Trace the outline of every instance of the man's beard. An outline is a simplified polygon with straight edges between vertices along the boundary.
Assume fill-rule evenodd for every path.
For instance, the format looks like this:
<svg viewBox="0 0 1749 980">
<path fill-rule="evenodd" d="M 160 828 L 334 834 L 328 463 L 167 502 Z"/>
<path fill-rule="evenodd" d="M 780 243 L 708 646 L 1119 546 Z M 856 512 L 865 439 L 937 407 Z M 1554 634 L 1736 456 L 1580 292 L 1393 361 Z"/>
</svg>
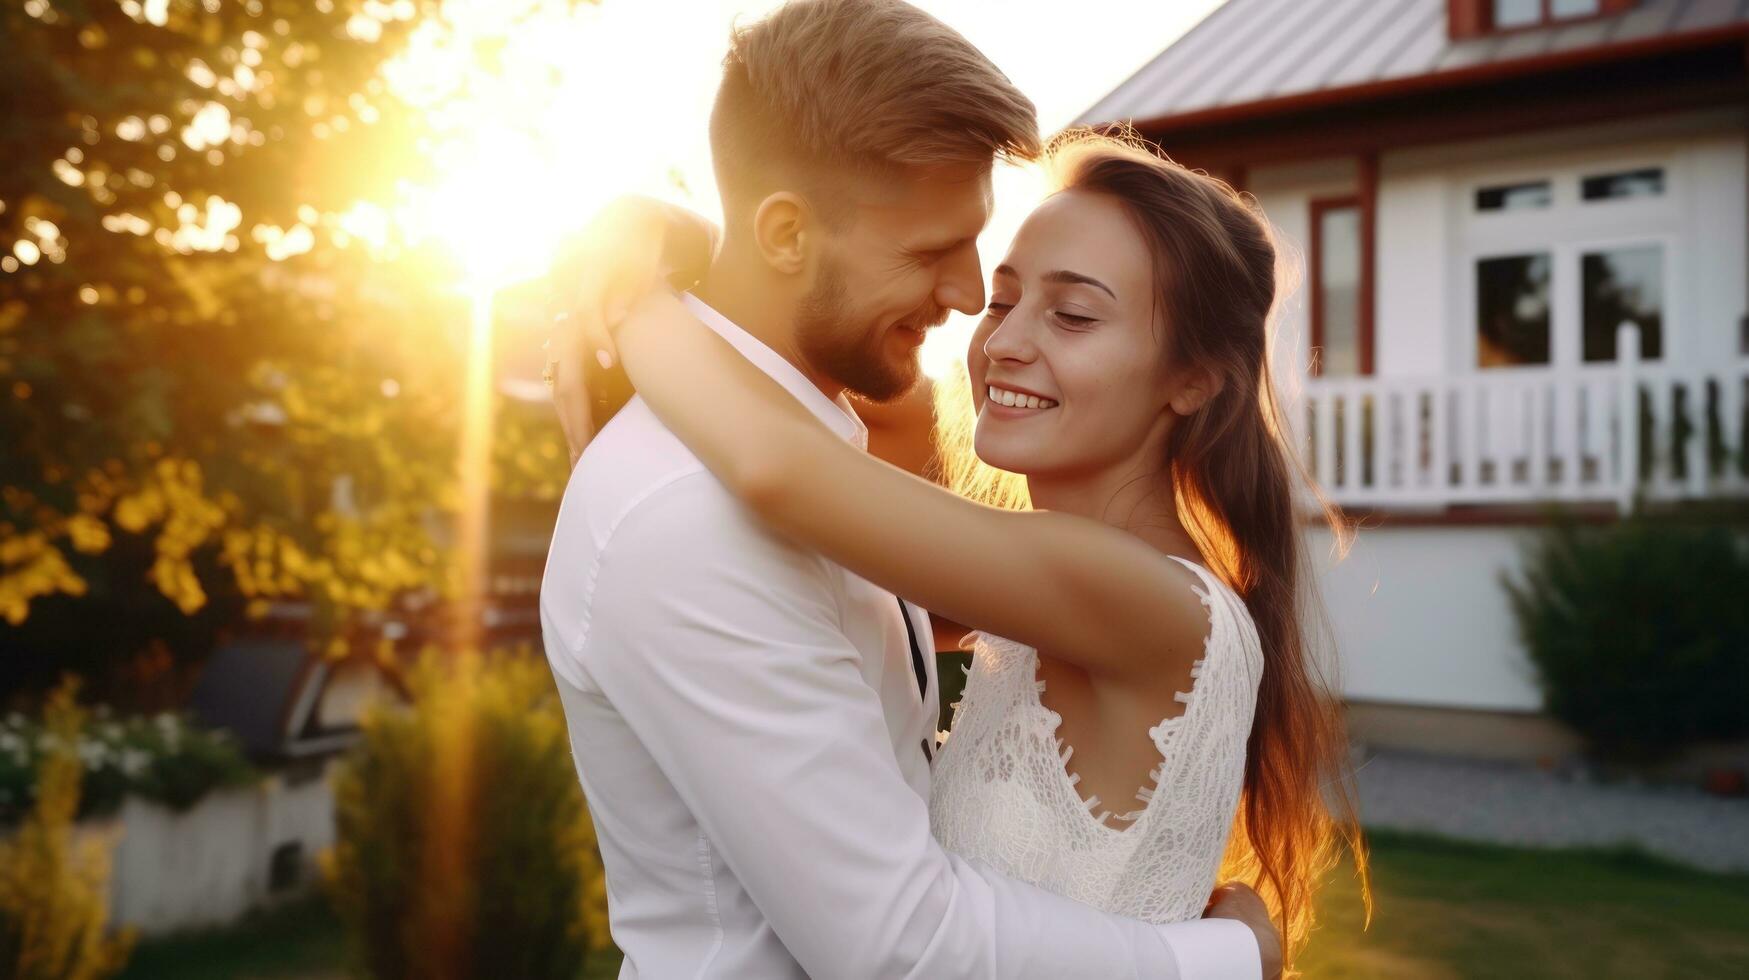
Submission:
<svg viewBox="0 0 1749 980">
<path fill-rule="evenodd" d="M 891 401 L 911 390 L 919 379 L 920 369 L 915 354 L 896 361 L 885 352 L 889 325 L 872 326 L 855 323 L 842 270 L 835 261 L 824 260 L 816 284 L 802 300 L 796 315 L 796 344 L 811 369 L 861 396 L 877 403 Z M 931 317 L 917 319 L 913 326 L 922 331 L 943 319 L 938 311 Z"/>
</svg>

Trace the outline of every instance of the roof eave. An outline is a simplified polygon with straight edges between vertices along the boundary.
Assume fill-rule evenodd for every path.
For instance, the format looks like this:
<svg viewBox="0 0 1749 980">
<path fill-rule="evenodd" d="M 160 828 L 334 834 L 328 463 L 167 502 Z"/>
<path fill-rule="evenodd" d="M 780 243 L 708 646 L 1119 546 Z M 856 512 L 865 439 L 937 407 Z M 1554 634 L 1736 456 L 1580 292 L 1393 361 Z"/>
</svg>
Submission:
<svg viewBox="0 0 1749 980">
<path fill-rule="evenodd" d="M 1544 73 L 1715 46 L 1733 41 L 1749 44 L 1749 23 L 1737 23 L 1721 27 L 1604 45 L 1443 71 L 1316 90 L 1297 94 L 1128 121 L 1135 129 L 1151 136 L 1299 112 L 1337 105 L 1441 90 Z M 1076 126 L 1101 126 L 1123 121 L 1082 118 Z"/>
</svg>

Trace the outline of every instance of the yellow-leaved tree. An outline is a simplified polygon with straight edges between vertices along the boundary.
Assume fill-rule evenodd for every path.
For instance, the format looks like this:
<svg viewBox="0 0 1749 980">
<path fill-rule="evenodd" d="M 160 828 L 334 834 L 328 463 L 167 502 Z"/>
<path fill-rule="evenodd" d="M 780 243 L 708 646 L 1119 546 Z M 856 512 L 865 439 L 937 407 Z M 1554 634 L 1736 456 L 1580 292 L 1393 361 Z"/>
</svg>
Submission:
<svg viewBox="0 0 1749 980">
<path fill-rule="evenodd" d="M 99 677 L 119 658 L 163 660 L 207 650 L 217 632 L 276 599 L 310 601 L 317 631 L 328 636 L 408 595 L 451 596 L 457 584 L 444 530 L 457 505 L 457 450 L 469 309 L 442 250 L 399 233 L 389 211 L 401 187 L 429 178 L 429 114 L 385 83 L 385 68 L 417 32 L 444 29 L 441 0 L 214 0 L 170 4 L 30 0 L 0 4 L 0 397 L 0 688 L 45 690 L 64 668 Z M 495 458 L 506 471 L 549 465 L 562 480 L 564 452 L 556 426 L 518 425 L 501 432 Z M 520 484 L 551 496 L 556 483 L 516 478 Z M 505 10 L 570 0 L 506 0 Z"/>
</svg>

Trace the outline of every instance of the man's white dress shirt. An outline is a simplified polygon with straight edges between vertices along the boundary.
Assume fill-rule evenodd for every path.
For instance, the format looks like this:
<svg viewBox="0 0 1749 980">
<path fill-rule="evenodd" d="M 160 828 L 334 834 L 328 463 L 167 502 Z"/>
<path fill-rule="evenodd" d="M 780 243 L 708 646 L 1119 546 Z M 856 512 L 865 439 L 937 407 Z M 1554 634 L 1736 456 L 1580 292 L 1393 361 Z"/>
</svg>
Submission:
<svg viewBox="0 0 1749 980">
<path fill-rule="evenodd" d="M 934 656 L 925 656 L 928 696 L 920 695 L 900 606 L 889 592 L 764 530 L 637 398 L 597 435 L 571 476 L 555 530 L 540 598 L 544 644 L 564 705 L 574 756 L 604 857 L 614 941 L 626 955 L 621 978 L 881 978 L 1258 977 L 1256 940 L 1242 923 L 1215 920 L 1159 926 L 1113 917 L 947 854 L 931 836 L 927 808 L 931 772 L 921 743 L 933 740 L 938 713 Z M 690 295 L 690 309 L 844 438 L 866 449 L 866 431 L 843 396 L 829 400 L 785 359 Z M 918 636 L 930 637 L 926 614 L 913 608 Z"/>
</svg>

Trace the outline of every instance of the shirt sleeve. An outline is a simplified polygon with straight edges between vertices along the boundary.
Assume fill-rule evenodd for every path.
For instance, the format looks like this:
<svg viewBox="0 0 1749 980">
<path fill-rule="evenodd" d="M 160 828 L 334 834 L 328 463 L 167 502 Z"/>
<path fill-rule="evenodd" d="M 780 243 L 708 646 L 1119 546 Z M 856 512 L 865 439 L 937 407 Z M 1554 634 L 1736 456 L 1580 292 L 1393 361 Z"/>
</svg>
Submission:
<svg viewBox="0 0 1749 980">
<path fill-rule="evenodd" d="M 1262 980 L 1261 952 L 1256 937 L 1248 925 L 1233 919 L 1200 919 L 1189 922 L 1170 924 L 1160 927 L 1177 960 L 1179 975 L 1187 980 Z"/>
<path fill-rule="evenodd" d="M 1215 978 L 1259 976 L 1256 944 L 1238 942 L 1226 923 L 1192 923 L 1164 928 L 1113 916 L 1000 875 L 945 852 L 931 837 L 927 807 L 899 772 L 879 698 L 860 672 L 861 655 L 842 634 L 832 570 L 823 559 L 787 545 L 755 526 L 708 475 L 671 485 L 633 508 L 603 545 L 577 659 L 658 763 L 722 859 L 803 969 L 813 977 L 1044 978 L 1086 977 Z"/>
</svg>

